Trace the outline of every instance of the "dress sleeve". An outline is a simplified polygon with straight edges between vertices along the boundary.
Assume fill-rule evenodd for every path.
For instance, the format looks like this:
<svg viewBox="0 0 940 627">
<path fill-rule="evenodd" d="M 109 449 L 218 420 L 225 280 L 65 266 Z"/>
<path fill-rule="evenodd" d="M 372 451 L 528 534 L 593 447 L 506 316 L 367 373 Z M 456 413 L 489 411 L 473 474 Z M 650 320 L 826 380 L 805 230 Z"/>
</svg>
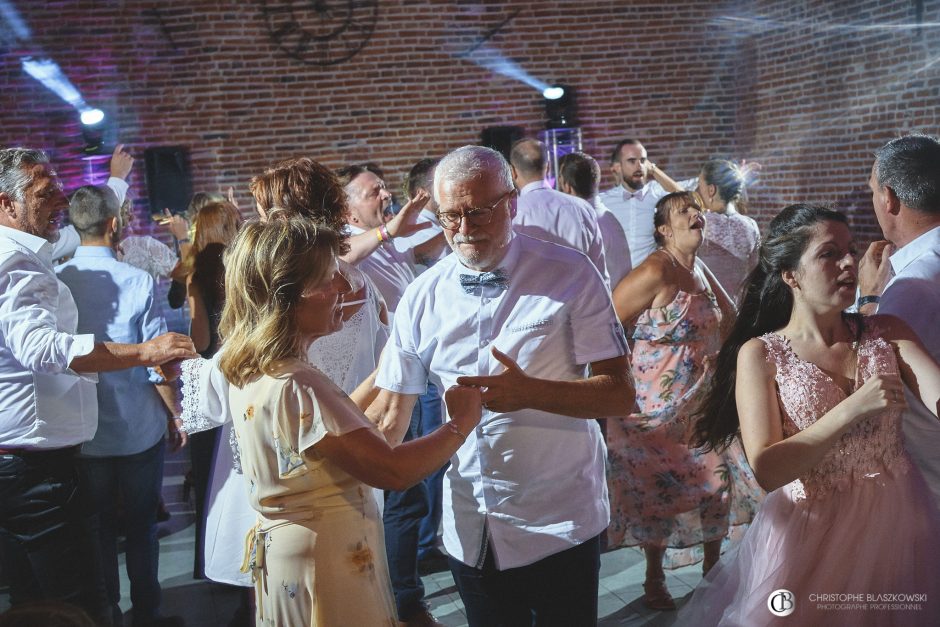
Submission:
<svg viewBox="0 0 940 627">
<path fill-rule="evenodd" d="M 328 434 L 337 436 L 362 428 L 367 428 L 371 425 L 361 414 L 346 394 L 323 375 L 313 370 L 305 368 L 294 373 L 285 383 L 275 407 L 275 418 L 274 444 L 277 455 L 279 475 L 282 479 L 303 474 L 306 470 L 303 459 L 303 453 L 318 443 Z"/>
<path fill-rule="evenodd" d="M 147 247 L 150 258 L 152 268 L 155 275 L 162 277 L 168 277 L 176 266 L 178 259 L 173 250 L 155 238 L 150 237 L 147 241 Z"/>
<path fill-rule="evenodd" d="M 228 402 L 228 384 L 218 367 L 218 354 L 211 360 L 199 358 L 183 361 L 181 367 L 182 411 L 180 418 L 187 433 L 201 432 L 229 422 L 231 418 Z"/>
</svg>

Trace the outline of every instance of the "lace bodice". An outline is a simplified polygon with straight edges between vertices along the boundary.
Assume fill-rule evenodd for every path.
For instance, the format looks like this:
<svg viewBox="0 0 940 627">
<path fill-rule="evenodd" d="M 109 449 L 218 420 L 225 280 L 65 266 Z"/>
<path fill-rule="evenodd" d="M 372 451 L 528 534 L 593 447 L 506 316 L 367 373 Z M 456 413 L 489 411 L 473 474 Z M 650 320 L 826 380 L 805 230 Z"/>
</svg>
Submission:
<svg viewBox="0 0 940 627">
<path fill-rule="evenodd" d="M 892 409 L 860 421 L 844 434 L 818 465 L 792 485 L 796 498 L 819 498 L 834 490 L 845 490 L 854 480 L 877 480 L 885 473 L 892 475 L 906 472 L 911 465 L 902 444 L 900 409 Z M 833 407 L 846 398 L 845 392 L 820 368 L 799 358 L 792 349 L 788 339 L 774 332 L 761 337 L 768 349 L 768 357 L 776 366 L 776 382 L 783 413 L 783 433 L 786 438 L 807 428 Z M 898 373 L 898 368 L 893 348 L 879 336 L 876 325 L 867 323 L 859 341 L 857 375 L 853 391 L 857 390 L 868 378 L 880 373 Z"/>
</svg>

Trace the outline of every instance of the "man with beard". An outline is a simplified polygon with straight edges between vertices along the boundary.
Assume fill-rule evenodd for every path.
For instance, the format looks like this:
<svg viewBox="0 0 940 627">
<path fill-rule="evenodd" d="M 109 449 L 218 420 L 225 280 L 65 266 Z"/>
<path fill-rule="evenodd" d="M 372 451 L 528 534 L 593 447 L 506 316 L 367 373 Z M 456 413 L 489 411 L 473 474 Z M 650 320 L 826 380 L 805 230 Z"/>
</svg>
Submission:
<svg viewBox="0 0 940 627">
<path fill-rule="evenodd" d="M 609 523 L 604 444 L 595 417 L 629 414 L 636 396 L 627 370 L 627 345 L 605 283 L 589 259 L 579 251 L 512 232 L 516 196 L 509 164 L 497 151 L 477 146 L 465 146 L 444 157 L 435 170 L 434 189 L 439 221 L 454 252 L 416 279 L 403 295 L 377 374 L 378 396 L 366 412 L 392 442 L 399 442 L 409 426 L 413 405 L 429 380 L 443 390 L 457 383 L 483 387 L 484 419 L 473 432 L 458 434 L 465 440 L 444 477 L 444 542 L 471 627 L 506 625 L 596 625 L 600 535 Z"/>
<path fill-rule="evenodd" d="M 610 162 L 612 171 L 618 184 L 614 187 L 601 193 L 598 198 L 614 215 L 621 224 L 627 237 L 631 258 L 631 267 L 636 268 L 651 253 L 657 248 L 654 238 L 653 216 L 657 201 L 668 193 L 694 189 L 698 179 L 694 178 L 677 183 L 648 159 L 646 150 L 638 139 L 624 139 L 618 143 L 612 152 Z"/>
</svg>

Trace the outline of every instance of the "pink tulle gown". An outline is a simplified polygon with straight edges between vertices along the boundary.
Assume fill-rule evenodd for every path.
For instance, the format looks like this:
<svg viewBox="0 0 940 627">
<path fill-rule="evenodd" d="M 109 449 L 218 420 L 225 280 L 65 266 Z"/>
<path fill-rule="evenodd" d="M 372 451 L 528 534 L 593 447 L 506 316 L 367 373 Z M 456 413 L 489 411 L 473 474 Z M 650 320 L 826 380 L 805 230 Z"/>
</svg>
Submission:
<svg viewBox="0 0 940 627">
<path fill-rule="evenodd" d="M 884 626 L 940 625 L 940 522 L 922 478 L 910 461 L 902 444 L 900 410 L 890 410 L 857 423 L 810 473 L 770 493 L 741 543 L 726 554 L 697 589 L 681 612 L 677 624 L 700 627 L 769 625 Z M 785 438 L 805 429 L 846 397 L 844 391 L 816 366 L 798 358 L 785 337 L 772 333 L 761 337 L 774 364 Z M 877 322 L 869 320 L 859 340 L 856 390 L 872 375 L 899 371 L 892 347 L 878 336 Z M 784 617 L 774 616 L 768 607 L 768 597 L 781 588 L 792 593 L 793 613 Z M 789 606 L 778 596 L 777 610 Z"/>
</svg>

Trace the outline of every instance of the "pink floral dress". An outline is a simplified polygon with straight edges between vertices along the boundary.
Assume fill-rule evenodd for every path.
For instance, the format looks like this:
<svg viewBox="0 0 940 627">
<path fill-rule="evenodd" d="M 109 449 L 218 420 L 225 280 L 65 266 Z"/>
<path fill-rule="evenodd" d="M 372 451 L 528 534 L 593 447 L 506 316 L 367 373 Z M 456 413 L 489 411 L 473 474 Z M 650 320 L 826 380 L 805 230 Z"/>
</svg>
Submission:
<svg viewBox="0 0 940 627">
<path fill-rule="evenodd" d="M 891 409 L 856 423 L 813 469 L 795 481 L 770 493 L 742 541 L 721 559 L 696 590 L 680 614 L 677 625 L 768 625 L 887 626 L 940 625 L 940 521 L 927 486 L 903 447 L 900 409 Z M 786 338 L 773 332 L 761 338 L 774 365 L 785 438 L 809 427 L 847 396 L 820 368 L 797 357 Z M 876 318 L 867 320 L 859 346 L 855 391 L 874 374 L 899 372 L 893 348 L 880 337 Z M 779 608 L 793 608 L 789 616 L 776 618 L 768 609 L 768 599 L 782 588 L 790 597 L 777 597 Z"/>
<path fill-rule="evenodd" d="M 664 307 L 650 309 L 641 314 L 636 325 L 632 363 L 639 412 L 622 419 L 607 419 L 608 477 L 612 520 L 607 534 L 610 546 L 661 545 L 668 547 L 664 566 L 676 567 L 702 560 L 702 543 L 727 537 L 730 527 L 747 523 L 753 518 L 762 495 L 738 446 L 720 454 L 689 449 L 688 442 L 692 427 L 689 414 L 698 403 L 710 370 L 706 360 L 715 357 L 720 347 L 719 325 L 722 316 L 711 290 L 696 294 L 679 291 L 673 301 Z"/>
</svg>

